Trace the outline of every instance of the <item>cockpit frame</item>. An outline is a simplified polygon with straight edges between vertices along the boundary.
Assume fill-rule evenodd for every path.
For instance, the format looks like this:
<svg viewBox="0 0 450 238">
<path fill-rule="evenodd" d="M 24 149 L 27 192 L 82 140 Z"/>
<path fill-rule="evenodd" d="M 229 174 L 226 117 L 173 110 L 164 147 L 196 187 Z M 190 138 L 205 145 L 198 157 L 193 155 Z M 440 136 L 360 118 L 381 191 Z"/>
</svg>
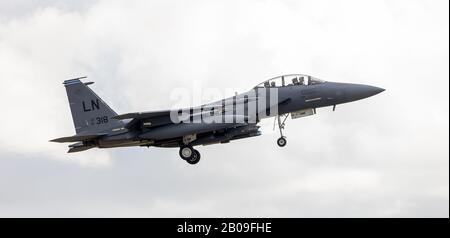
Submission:
<svg viewBox="0 0 450 238">
<path fill-rule="evenodd" d="M 305 86 L 312 85 L 321 84 L 325 82 L 325 81 L 308 75 L 302 74 L 288 74 L 286 75 L 278 76 L 267 80 L 261 83 L 254 87 L 255 88 L 266 88 L 283 87 L 301 85 Z"/>
</svg>

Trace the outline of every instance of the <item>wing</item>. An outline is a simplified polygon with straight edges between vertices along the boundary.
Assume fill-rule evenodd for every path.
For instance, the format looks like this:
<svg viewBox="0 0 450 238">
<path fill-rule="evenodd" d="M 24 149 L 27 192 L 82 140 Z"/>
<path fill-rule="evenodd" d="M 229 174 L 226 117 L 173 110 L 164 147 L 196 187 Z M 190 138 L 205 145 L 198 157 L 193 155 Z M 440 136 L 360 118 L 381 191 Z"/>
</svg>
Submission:
<svg viewBox="0 0 450 238">
<path fill-rule="evenodd" d="M 224 100 L 204 105 L 197 107 L 178 109 L 170 110 L 150 111 L 146 112 L 139 112 L 123 114 L 113 117 L 113 119 L 123 120 L 128 119 L 139 119 L 139 120 L 156 118 L 165 117 L 169 117 L 171 113 L 177 113 L 181 111 L 190 111 L 195 112 L 191 115 L 196 116 L 202 114 L 210 113 L 213 111 L 219 111 L 224 112 L 229 108 L 225 107 L 234 104 L 232 103 L 239 104 L 247 103 L 250 101 L 256 100 L 256 98 L 242 98 L 236 99 L 230 98 Z"/>
<path fill-rule="evenodd" d="M 113 119 L 123 120 L 126 119 L 137 119 L 154 118 L 159 117 L 170 116 L 171 110 L 163 110 L 161 111 L 140 112 L 123 114 L 113 117 Z"/>
</svg>

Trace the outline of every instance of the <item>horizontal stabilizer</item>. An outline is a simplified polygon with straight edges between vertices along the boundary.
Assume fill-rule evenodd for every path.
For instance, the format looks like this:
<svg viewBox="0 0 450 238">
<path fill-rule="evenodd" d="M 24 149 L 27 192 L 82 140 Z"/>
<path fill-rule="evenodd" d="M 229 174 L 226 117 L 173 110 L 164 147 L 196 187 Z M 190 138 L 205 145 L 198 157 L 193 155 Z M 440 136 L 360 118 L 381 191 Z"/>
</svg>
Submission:
<svg viewBox="0 0 450 238">
<path fill-rule="evenodd" d="M 87 141 L 95 139 L 102 136 L 107 135 L 106 133 L 98 133 L 100 134 L 84 135 L 78 135 L 67 137 L 58 138 L 50 141 L 51 142 L 63 143 L 70 142 Z"/>
</svg>

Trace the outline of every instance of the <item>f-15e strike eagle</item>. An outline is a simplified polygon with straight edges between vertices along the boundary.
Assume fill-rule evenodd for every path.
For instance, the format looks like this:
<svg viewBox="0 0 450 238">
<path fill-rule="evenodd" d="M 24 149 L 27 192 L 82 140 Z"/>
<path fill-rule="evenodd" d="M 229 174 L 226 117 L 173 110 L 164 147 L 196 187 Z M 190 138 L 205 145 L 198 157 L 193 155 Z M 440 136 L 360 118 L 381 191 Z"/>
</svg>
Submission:
<svg viewBox="0 0 450 238">
<path fill-rule="evenodd" d="M 328 82 L 307 75 L 297 74 L 291 74 L 273 78 L 263 82 L 247 92 L 215 102 L 196 107 L 170 110 L 130 113 L 119 115 L 113 110 L 87 86 L 94 82 L 81 82 L 84 77 L 63 81 L 66 89 L 76 133 L 77 135 L 55 139 L 50 141 L 62 143 L 71 142 L 68 153 L 84 151 L 93 148 L 109 148 L 134 146 L 177 147 L 181 158 L 191 164 L 197 164 L 200 159 L 200 154 L 193 146 L 227 143 L 233 140 L 253 137 L 261 135 L 258 124 L 264 118 L 275 117 L 281 136 L 277 141 L 278 146 L 284 147 L 287 142 L 283 132 L 285 122 L 290 114 L 293 119 L 316 114 L 316 108 L 331 106 L 335 109 L 336 105 L 354 101 L 369 97 L 384 91 L 384 89 L 372 86 L 346 83 Z"/>
</svg>

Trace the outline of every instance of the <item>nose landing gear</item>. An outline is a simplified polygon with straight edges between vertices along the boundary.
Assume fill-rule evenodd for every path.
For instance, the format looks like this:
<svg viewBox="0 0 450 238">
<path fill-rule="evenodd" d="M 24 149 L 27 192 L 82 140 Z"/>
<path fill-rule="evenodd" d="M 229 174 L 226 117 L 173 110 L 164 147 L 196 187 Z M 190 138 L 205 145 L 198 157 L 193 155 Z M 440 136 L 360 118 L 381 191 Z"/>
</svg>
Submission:
<svg viewBox="0 0 450 238">
<path fill-rule="evenodd" d="M 284 129 L 285 125 L 285 123 L 289 115 L 290 114 L 283 114 L 285 115 L 280 115 L 274 120 L 278 120 L 278 125 L 281 137 L 277 140 L 277 144 L 279 147 L 283 147 L 286 146 L 287 142 L 286 137 L 283 135 L 282 130 Z M 283 121 L 282 118 L 282 117 L 284 117 Z"/>
<path fill-rule="evenodd" d="M 193 149 L 193 147 L 189 145 L 183 145 L 185 146 L 181 146 L 180 149 L 179 154 L 182 159 L 186 161 L 190 164 L 197 164 L 200 160 L 200 154 L 197 150 Z"/>
</svg>

